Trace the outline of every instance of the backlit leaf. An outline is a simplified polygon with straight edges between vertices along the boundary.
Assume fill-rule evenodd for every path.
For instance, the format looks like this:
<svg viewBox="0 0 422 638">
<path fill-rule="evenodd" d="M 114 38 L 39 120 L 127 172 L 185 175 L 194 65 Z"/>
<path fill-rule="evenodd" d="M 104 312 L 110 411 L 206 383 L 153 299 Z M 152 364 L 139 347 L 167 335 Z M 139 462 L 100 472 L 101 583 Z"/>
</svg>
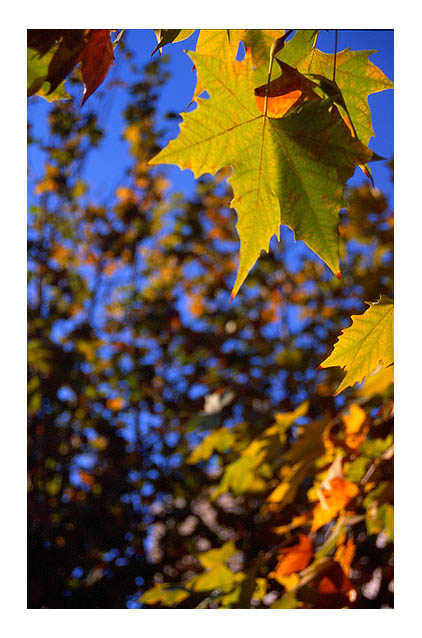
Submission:
<svg viewBox="0 0 422 638">
<path fill-rule="evenodd" d="M 234 192 L 232 203 L 238 214 L 237 227 L 241 243 L 239 268 L 232 295 L 236 294 L 262 250 L 268 250 L 271 237 L 279 234 L 281 224 L 287 224 L 294 230 L 297 239 L 302 239 L 320 256 L 335 273 L 339 271 L 337 229 L 339 209 L 343 206 L 343 190 L 345 182 L 353 173 L 356 166 L 375 158 L 373 153 L 350 135 L 349 131 L 335 113 L 329 111 L 325 101 L 305 103 L 299 112 L 281 119 L 265 118 L 257 109 L 254 94 L 254 76 L 251 56 L 247 54 L 242 62 L 235 61 L 227 48 L 223 48 L 218 56 L 190 54 L 197 70 L 198 77 L 210 95 L 210 99 L 198 99 L 198 109 L 185 114 L 179 136 L 151 160 L 151 164 L 177 164 L 181 169 L 190 168 L 196 177 L 206 173 L 215 174 L 222 166 L 232 165 L 233 172 L 229 180 Z"/>
<path fill-rule="evenodd" d="M 392 365 L 387 368 L 383 368 L 367 377 L 362 386 L 357 392 L 357 396 L 368 399 L 376 395 L 388 395 L 394 382 L 394 366 Z"/>
<path fill-rule="evenodd" d="M 271 577 L 279 581 L 285 577 L 301 571 L 307 567 L 311 561 L 313 554 L 312 544 L 309 538 L 303 534 L 299 534 L 299 541 L 296 545 L 282 549 L 279 554 L 277 567 L 268 575 Z"/>
<path fill-rule="evenodd" d="M 217 566 L 222 565 L 237 551 L 233 541 L 229 540 L 221 548 L 208 550 L 208 551 L 200 553 L 197 557 L 204 568 L 213 568 Z"/>
<path fill-rule="evenodd" d="M 151 57 L 164 46 L 173 42 L 178 42 L 188 38 L 194 33 L 195 29 L 153 29 L 157 39 L 157 45 L 151 53 Z"/>
<path fill-rule="evenodd" d="M 392 300 L 382 295 L 377 303 L 365 302 L 371 307 L 362 314 L 352 316 L 352 325 L 342 332 L 330 356 L 320 366 L 324 368 L 334 366 L 340 366 L 346 370 L 346 376 L 334 394 L 338 394 L 349 386 L 353 386 L 356 382 L 360 382 L 378 368 L 379 364 L 384 368 L 392 364 L 394 359 L 393 347 L 394 317 L 394 305 Z"/>
<path fill-rule="evenodd" d="M 349 408 L 349 412 L 343 416 L 343 422 L 345 426 L 345 442 L 348 447 L 352 449 L 357 449 L 366 438 L 368 428 L 365 424 L 366 418 L 366 413 L 358 405 L 353 403 Z"/>
<path fill-rule="evenodd" d="M 346 576 L 349 576 L 350 570 L 351 565 L 355 554 L 356 548 L 355 544 L 351 538 L 349 538 L 346 543 L 338 547 L 335 553 L 334 558 L 341 566 Z"/>
<path fill-rule="evenodd" d="M 315 531 L 332 520 L 349 502 L 353 498 L 358 494 L 359 490 L 358 486 L 352 483 L 346 479 L 341 477 L 335 477 L 329 482 L 329 486 L 321 488 L 321 494 L 320 501 L 317 505 L 314 511 L 314 517 L 311 531 Z"/>
<path fill-rule="evenodd" d="M 190 595 L 189 592 L 179 588 L 172 588 L 167 584 L 161 583 L 154 586 L 154 587 L 146 591 L 138 600 L 144 604 L 155 605 L 161 602 L 164 606 L 171 607 L 176 606 Z"/>
<path fill-rule="evenodd" d="M 211 591 L 217 588 L 222 590 L 224 592 L 230 591 L 232 588 L 239 580 L 238 574 L 234 574 L 229 568 L 223 565 L 219 565 L 196 577 L 192 587 L 193 591 Z"/>
<path fill-rule="evenodd" d="M 248 456 L 242 456 L 232 463 L 226 466 L 224 474 L 218 487 L 213 493 L 212 498 L 215 499 L 221 494 L 231 491 L 236 495 L 240 495 L 247 491 L 260 491 L 264 490 L 266 486 L 266 482 L 259 478 L 255 470 L 259 462 L 256 458 Z"/>
<path fill-rule="evenodd" d="M 196 446 L 186 461 L 187 463 L 194 464 L 208 460 L 214 451 L 218 451 L 223 452 L 232 446 L 235 440 L 233 433 L 227 428 L 224 427 L 210 433 L 198 446 Z"/>
<path fill-rule="evenodd" d="M 81 63 L 81 69 L 82 79 L 85 86 L 81 106 L 85 103 L 89 96 L 95 91 L 105 78 L 113 62 L 114 57 L 113 48 L 110 37 L 110 29 L 92 29 L 89 34 L 87 42 L 78 59 Z"/>
</svg>

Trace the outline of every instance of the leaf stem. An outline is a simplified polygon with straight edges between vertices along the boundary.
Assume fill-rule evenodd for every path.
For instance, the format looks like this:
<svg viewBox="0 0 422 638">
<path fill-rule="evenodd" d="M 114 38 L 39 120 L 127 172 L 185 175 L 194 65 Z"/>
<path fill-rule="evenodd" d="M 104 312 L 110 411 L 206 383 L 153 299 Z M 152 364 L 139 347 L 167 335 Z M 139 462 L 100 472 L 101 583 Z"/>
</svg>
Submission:
<svg viewBox="0 0 422 638">
<path fill-rule="evenodd" d="M 267 116 L 268 101 L 269 85 L 270 85 L 273 62 L 275 55 L 284 47 L 285 41 L 289 36 L 292 33 L 293 29 L 285 31 L 284 35 L 274 41 L 271 47 L 267 82 L 265 95 L 264 106 L 264 118 L 268 117 Z"/>
<path fill-rule="evenodd" d="M 335 33 L 335 37 L 334 52 L 334 56 L 333 75 L 333 82 L 335 82 L 336 66 L 337 55 L 338 35 L 338 31 L 336 28 Z"/>
</svg>

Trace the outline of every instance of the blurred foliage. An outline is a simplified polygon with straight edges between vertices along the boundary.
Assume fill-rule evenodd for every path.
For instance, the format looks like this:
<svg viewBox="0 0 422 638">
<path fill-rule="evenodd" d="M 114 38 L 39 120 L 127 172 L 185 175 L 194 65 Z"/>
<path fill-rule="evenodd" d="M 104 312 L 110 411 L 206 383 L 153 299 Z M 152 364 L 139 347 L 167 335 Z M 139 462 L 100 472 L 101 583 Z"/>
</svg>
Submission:
<svg viewBox="0 0 422 638">
<path fill-rule="evenodd" d="M 129 88 L 123 135 L 131 153 L 131 169 L 114 190 L 97 201 L 84 179 L 84 168 L 92 150 L 101 144 L 104 133 L 94 114 L 62 101 L 50 106 L 48 141 L 30 137 L 30 154 L 37 146 L 46 158 L 44 170 L 31 192 L 28 237 L 28 608 L 120 608 L 136 606 L 194 608 L 376 608 L 393 606 L 392 372 L 383 368 L 361 385 L 333 396 L 343 375 L 339 368 L 319 369 L 341 330 L 350 325 L 350 315 L 364 312 L 364 301 L 376 302 L 381 294 L 393 297 L 393 214 L 383 194 L 366 184 L 348 192 L 349 209 L 341 214 L 342 281 L 333 278 L 324 265 L 283 232 L 284 240 L 258 262 L 233 303 L 230 299 L 237 245 L 225 169 L 214 178 L 200 178 L 192 198 L 170 192 L 165 172 L 146 163 L 158 151 L 163 131 L 157 131 L 155 110 L 160 88 L 167 79 L 166 58 L 162 56 L 149 63 Z"/>
</svg>

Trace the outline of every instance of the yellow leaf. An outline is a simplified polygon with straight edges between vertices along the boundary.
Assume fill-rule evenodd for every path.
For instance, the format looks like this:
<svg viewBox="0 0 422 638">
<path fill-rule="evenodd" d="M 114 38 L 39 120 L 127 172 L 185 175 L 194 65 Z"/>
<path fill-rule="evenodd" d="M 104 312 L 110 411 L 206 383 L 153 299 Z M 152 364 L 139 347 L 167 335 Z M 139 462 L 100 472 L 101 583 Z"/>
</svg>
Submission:
<svg viewBox="0 0 422 638">
<path fill-rule="evenodd" d="M 351 137 L 340 117 L 333 117 L 324 100 L 307 102 L 295 118 L 270 118 L 262 116 L 256 105 L 254 91 L 256 84 L 253 55 L 248 49 L 242 62 L 234 59 L 229 47 L 223 45 L 215 55 L 190 53 L 200 81 L 210 95 L 209 99 L 197 99 L 198 108 L 183 115 L 179 136 L 174 139 L 151 160 L 149 164 L 176 164 L 182 169 L 190 169 L 196 178 L 205 173 L 214 174 L 223 167 L 230 166 L 234 169 L 228 181 L 233 189 L 232 206 L 238 213 L 237 228 L 240 240 L 239 268 L 232 292 L 234 297 L 262 251 L 268 251 L 271 238 L 280 235 L 280 224 L 286 224 L 294 230 L 296 238 L 302 240 L 323 259 L 335 273 L 339 270 L 337 219 L 339 210 L 343 204 L 343 189 L 347 178 L 353 175 L 356 165 L 377 159 L 373 152 Z"/>
<path fill-rule="evenodd" d="M 356 548 L 353 541 L 350 537 L 345 544 L 339 545 L 335 553 L 334 558 L 341 566 L 346 576 L 349 576 L 350 568 L 352 562 L 355 554 Z"/>
<path fill-rule="evenodd" d="M 349 413 L 343 416 L 343 422 L 345 426 L 345 442 L 348 447 L 352 449 L 357 449 L 366 438 L 368 427 L 365 423 L 366 419 L 366 412 L 356 404 L 350 404 Z"/>
<path fill-rule="evenodd" d="M 357 392 L 357 396 L 368 399 L 375 395 L 385 395 L 394 382 L 394 366 L 390 366 L 387 368 L 383 368 L 367 377 L 362 386 Z"/>
<path fill-rule="evenodd" d="M 315 531 L 332 520 L 349 502 L 353 498 L 358 494 L 359 490 L 358 486 L 341 477 L 335 477 L 329 483 L 329 488 L 321 488 L 321 498 L 314 511 L 314 516 L 311 531 Z"/>
<path fill-rule="evenodd" d="M 353 386 L 357 382 L 361 382 L 378 368 L 380 363 L 385 368 L 393 363 L 394 359 L 393 347 L 394 343 L 394 305 L 391 299 L 383 295 L 377 303 L 365 302 L 371 307 L 362 314 L 352 316 L 352 325 L 341 333 L 331 355 L 319 366 L 323 368 L 334 366 L 339 366 L 346 369 L 346 375 L 335 393 L 337 395 L 349 386 Z"/>
</svg>

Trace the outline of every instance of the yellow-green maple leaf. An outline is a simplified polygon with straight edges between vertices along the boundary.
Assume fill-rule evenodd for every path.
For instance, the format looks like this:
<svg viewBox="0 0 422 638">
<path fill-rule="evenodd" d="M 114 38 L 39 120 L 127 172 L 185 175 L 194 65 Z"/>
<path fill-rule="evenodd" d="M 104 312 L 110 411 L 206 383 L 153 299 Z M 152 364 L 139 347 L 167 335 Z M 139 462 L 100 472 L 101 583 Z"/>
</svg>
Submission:
<svg viewBox="0 0 422 638">
<path fill-rule="evenodd" d="M 338 273 L 339 267 L 337 226 L 339 209 L 344 205 L 343 190 L 346 181 L 354 172 L 356 166 L 375 159 L 373 152 L 351 136 L 341 119 L 328 110 L 327 101 L 307 103 L 299 111 L 281 119 L 267 118 L 258 111 L 254 95 L 255 82 L 252 58 L 247 54 L 242 62 L 235 61 L 230 47 L 222 47 L 218 55 L 205 55 L 190 53 L 198 74 L 198 80 L 210 95 L 210 99 L 197 98 L 198 108 L 193 112 L 185 113 L 178 138 L 170 142 L 150 163 L 155 164 L 176 164 L 183 169 L 190 168 L 196 177 L 206 173 L 214 174 L 224 166 L 231 165 L 233 169 L 229 182 L 233 189 L 234 197 L 231 204 L 238 214 L 237 228 L 241 244 L 239 268 L 231 296 L 236 294 L 262 249 L 268 251 L 271 237 L 279 234 L 281 224 L 287 224 L 295 233 L 296 239 L 301 239 L 324 260 L 334 273 Z"/>
<path fill-rule="evenodd" d="M 320 366 L 324 368 L 335 366 L 339 366 L 346 369 L 346 376 L 334 394 L 339 394 L 347 387 L 352 386 L 357 382 L 361 382 L 378 368 L 381 363 L 384 369 L 393 363 L 394 359 L 393 343 L 394 321 L 394 305 L 392 300 L 385 296 L 381 296 L 380 300 L 376 303 L 366 302 L 370 307 L 363 314 L 351 316 L 353 324 L 344 330 L 339 337 L 330 356 Z"/>
</svg>

